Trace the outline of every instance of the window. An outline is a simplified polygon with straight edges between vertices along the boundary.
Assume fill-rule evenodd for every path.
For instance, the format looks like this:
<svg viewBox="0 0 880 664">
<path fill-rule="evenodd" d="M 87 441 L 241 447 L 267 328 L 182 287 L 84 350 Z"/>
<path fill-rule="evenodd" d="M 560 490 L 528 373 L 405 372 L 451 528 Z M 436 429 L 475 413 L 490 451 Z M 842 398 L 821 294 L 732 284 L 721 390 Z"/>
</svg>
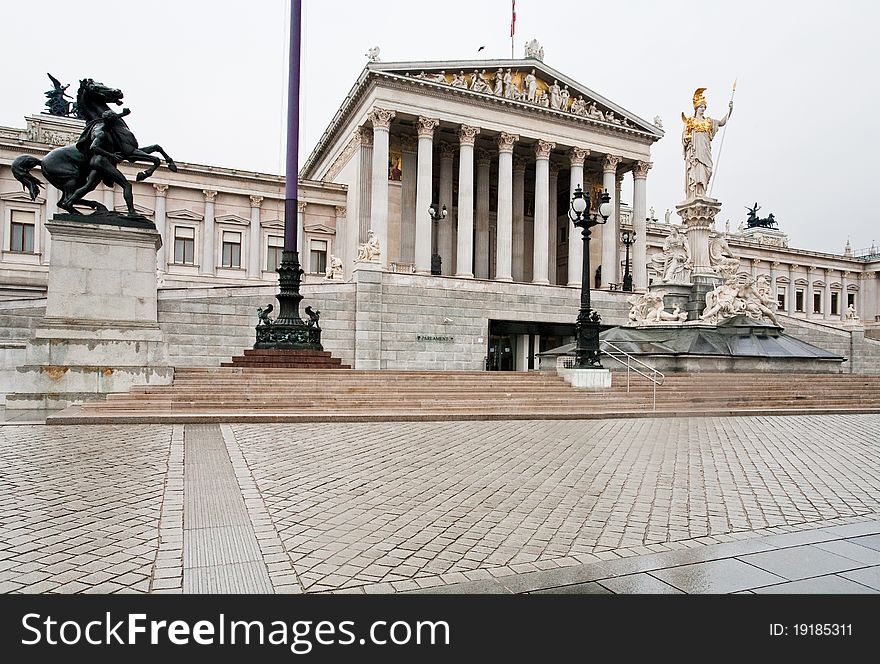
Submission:
<svg viewBox="0 0 880 664">
<path fill-rule="evenodd" d="M 174 232 L 174 264 L 194 265 L 195 228 L 190 227 L 186 227 L 176 226 Z"/>
<path fill-rule="evenodd" d="M 568 230 L 569 230 L 567 225 L 563 225 L 558 227 L 558 240 L 557 244 L 566 244 L 568 241 Z"/>
<path fill-rule="evenodd" d="M 813 307 L 812 311 L 817 314 L 822 312 L 822 293 L 813 293 Z"/>
<path fill-rule="evenodd" d="M 34 241 L 36 218 L 35 212 L 12 210 L 11 214 L 10 237 L 10 251 L 25 253 L 34 253 Z"/>
<path fill-rule="evenodd" d="M 804 289 L 796 289 L 796 299 L 795 310 L 798 312 L 805 312 L 804 297 Z"/>
<path fill-rule="evenodd" d="M 223 231 L 222 250 L 222 267 L 237 268 L 241 268 L 241 232 Z"/>
<path fill-rule="evenodd" d="M 267 259 L 267 271 L 274 272 L 276 271 L 281 262 L 283 247 L 283 237 L 271 235 L 268 236 Z"/>
<path fill-rule="evenodd" d="M 849 305 L 855 306 L 855 293 L 847 293 L 847 306 L 851 306 Z"/>
<path fill-rule="evenodd" d="M 327 241 L 321 240 L 310 240 L 310 272 L 322 274 L 326 272 L 327 253 Z"/>
<path fill-rule="evenodd" d="M 830 302 L 830 315 L 839 315 L 839 293 L 835 292 L 832 292 Z"/>
<path fill-rule="evenodd" d="M 786 310 L 786 287 L 778 287 L 777 292 L 777 302 L 779 310 Z"/>
</svg>

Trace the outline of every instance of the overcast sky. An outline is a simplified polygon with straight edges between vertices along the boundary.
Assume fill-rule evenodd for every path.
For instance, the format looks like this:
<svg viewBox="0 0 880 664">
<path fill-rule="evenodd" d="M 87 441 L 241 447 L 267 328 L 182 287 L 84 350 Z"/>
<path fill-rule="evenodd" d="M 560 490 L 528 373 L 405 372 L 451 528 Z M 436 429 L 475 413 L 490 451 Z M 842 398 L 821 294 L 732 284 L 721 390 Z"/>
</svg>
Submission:
<svg viewBox="0 0 880 664">
<path fill-rule="evenodd" d="M 878 186 L 876 115 L 880 86 L 873 70 L 880 58 L 875 32 L 880 10 L 865 0 L 778 2 L 743 0 L 739 2 L 518 0 L 514 56 L 522 58 L 524 41 L 535 37 L 544 45 L 546 63 L 647 120 L 660 115 L 668 134 L 652 148 L 653 169 L 647 180 L 648 202 L 659 218 L 683 198 L 683 166 L 680 143 L 681 111 L 692 112 L 691 99 L 695 87 L 707 87 L 708 115 L 719 119 L 725 112 L 734 78 L 738 80 L 734 112 L 721 150 L 721 133 L 712 144 L 717 166 L 713 193 L 724 205 L 718 219 L 736 227 L 756 200 L 763 215 L 773 212 L 795 247 L 840 253 L 849 235 L 856 251 L 880 240 L 872 197 Z M 275 173 L 283 172 L 287 4 L 284 0 L 115 2 L 41 0 L 38 13 L 28 3 L 8 3 L 3 10 L 1 125 L 22 127 L 23 116 L 42 110 L 49 71 L 76 90 L 78 78 L 90 77 L 123 90 L 132 113 L 128 121 L 142 143 L 158 142 L 178 160 Z M 476 57 L 509 58 L 510 0 L 424 2 L 417 0 L 355 2 L 304 0 L 304 23 L 301 122 L 301 165 L 366 62 L 366 49 L 378 44 L 382 61 L 470 59 Z M 622 197 L 630 202 L 629 176 Z"/>
</svg>

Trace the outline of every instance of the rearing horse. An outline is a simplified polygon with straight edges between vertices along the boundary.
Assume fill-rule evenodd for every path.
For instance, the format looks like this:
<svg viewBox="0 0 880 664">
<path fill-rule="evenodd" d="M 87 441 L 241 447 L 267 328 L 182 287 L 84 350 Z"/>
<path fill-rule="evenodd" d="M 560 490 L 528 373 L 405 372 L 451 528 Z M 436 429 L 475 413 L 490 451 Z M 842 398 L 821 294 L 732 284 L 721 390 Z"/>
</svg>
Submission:
<svg viewBox="0 0 880 664">
<path fill-rule="evenodd" d="M 135 215 L 131 185 L 115 165 L 121 161 L 136 162 L 151 162 L 151 166 L 137 174 L 136 181 L 141 181 L 151 176 L 162 162 L 151 153 L 159 152 L 164 158 L 170 171 L 177 172 L 177 167 L 172 158 L 157 144 L 140 148 L 134 135 L 119 115 L 111 122 L 107 122 L 108 102 L 121 106 L 123 95 L 121 90 L 108 87 L 91 79 L 82 79 L 77 95 L 77 114 L 88 123 L 77 144 L 54 149 L 42 161 L 30 155 L 19 156 L 12 164 L 13 175 L 29 193 L 33 201 L 39 193 L 42 183 L 28 172 L 39 164 L 47 181 L 63 193 L 57 206 L 71 213 L 78 213 L 74 205 L 83 205 L 98 211 L 106 211 L 106 207 L 101 203 L 83 198 L 102 182 L 108 186 L 119 184 L 122 188 L 129 215 Z M 91 150 L 97 131 L 101 133 L 108 157 L 95 160 Z"/>
</svg>

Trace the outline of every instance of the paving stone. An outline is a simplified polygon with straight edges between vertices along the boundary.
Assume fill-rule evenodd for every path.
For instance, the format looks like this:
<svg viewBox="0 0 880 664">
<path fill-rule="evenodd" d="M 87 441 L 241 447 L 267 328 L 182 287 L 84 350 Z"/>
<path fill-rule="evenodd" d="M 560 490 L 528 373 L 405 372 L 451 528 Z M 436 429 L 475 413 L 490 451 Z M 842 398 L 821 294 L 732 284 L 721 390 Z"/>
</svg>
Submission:
<svg viewBox="0 0 880 664">
<path fill-rule="evenodd" d="M 850 570 L 865 566 L 865 564 L 819 548 L 813 545 L 808 545 L 761 553 L 751 554 L 739 557 L 740 560 L 789 580 L 796 580 L 841 572 Z"/>
<path fill-rule="evenodd" d="M 627 575 L 615 578 L 600 580 L 598 583 L 612 592 L 616 594 L 680 594 L 682 591 L 646 573 Z"/>
<path fill-rule="evenodd" d="M 831 575 L 804 579 L 755 589 L 751 592 L 757 594 L 875 594 L 879 592 L 847 578 L 837 575 Z"/>
<path fill-rule="evenodd" d="M 880 566 L 874 566 L 840 573 L 839 576 L 843 577 L 863 585 L 877 591 L 880 591 Z"/>
<path fill-rule="evenodd" d="M 724 559 L 659 570 L 650 573 L 655 577 L 686 593 L 693 594 L 704 593 L 709 594 L 730 593 L 783 582 L 784 578 L 755 567 L 736 559 Z"/>
</svg>

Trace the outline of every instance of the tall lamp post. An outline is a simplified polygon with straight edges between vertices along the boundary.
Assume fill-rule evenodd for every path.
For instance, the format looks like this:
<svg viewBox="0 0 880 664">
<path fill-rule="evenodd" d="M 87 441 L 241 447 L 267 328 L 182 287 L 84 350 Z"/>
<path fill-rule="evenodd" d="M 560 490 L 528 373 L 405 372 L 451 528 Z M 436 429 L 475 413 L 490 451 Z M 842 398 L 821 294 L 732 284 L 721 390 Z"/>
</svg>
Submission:
<svg viewBox="0 0 880 664">
<path fill-rule="evenodd" d="M 633 288 L 633 282 L 632 275 L 630 271 L 630 247 L 634 244 L 636 237 L 635 231 L 624 230 L 621 235 L 621 242 L 626 246 L 625 261 L 625 268 L 623 282 L 623 291 L 632 292 Z"/>
<path fill-rule="evenodd" d="M 279 276 L 279 292 L 276 297 L 280 304 L 277 318 L 273 321 L 263 317 L 256 329 L 256 341 L 254 348 L 286 350 L 323 350 L 317 312 L 305 307 L 310 320 L 306 323 L 300 316 L 299 307 L 303 298 L 300 292 L 303 271 L 301 267 L 297 244 L 298 222 L 298 156 L 301 24 L 301 10 L 302 0 L 291 0 L 287 129 L 284 222 L 284 241 L 281 262 L 277 269 Z"/>
<path fill-rule="evenodd" d="M 438 240 L 438 223 L 433 223 L 433 245 L 438 251 L 432 253 L 431 262 L 431 275 L 440 275 L 442 271 L 442 259 L 439 253 Z M 432 203 L 428 210 L 428 214 L 434 222 L 439 222 L 446 218 L 448 213 L 445 203 L 440 209 L 436 204 Z"/>
<path fill-rule="evenodd" d="M 579 184 L 573 193 L 569 213 L 569 217 L 575 226 L 582 229 L 583 245 L 583 262 L 580 307 L 576 323 L 576 346 L 575 350 L 576 360 L 575 368 L 581 369 L 602 368 L 600 361 L 599 336 L 601 319 L 599 313 L 591 308 L 590 297 L 590 280 L 591 276 L 589 243 L 592 228 L 597 225 L 606 223 L 612 211 L 609 192 L 605 190 L 601 196 L 597 215 L 589 212 L 589 200 Z"/>
</svg>

